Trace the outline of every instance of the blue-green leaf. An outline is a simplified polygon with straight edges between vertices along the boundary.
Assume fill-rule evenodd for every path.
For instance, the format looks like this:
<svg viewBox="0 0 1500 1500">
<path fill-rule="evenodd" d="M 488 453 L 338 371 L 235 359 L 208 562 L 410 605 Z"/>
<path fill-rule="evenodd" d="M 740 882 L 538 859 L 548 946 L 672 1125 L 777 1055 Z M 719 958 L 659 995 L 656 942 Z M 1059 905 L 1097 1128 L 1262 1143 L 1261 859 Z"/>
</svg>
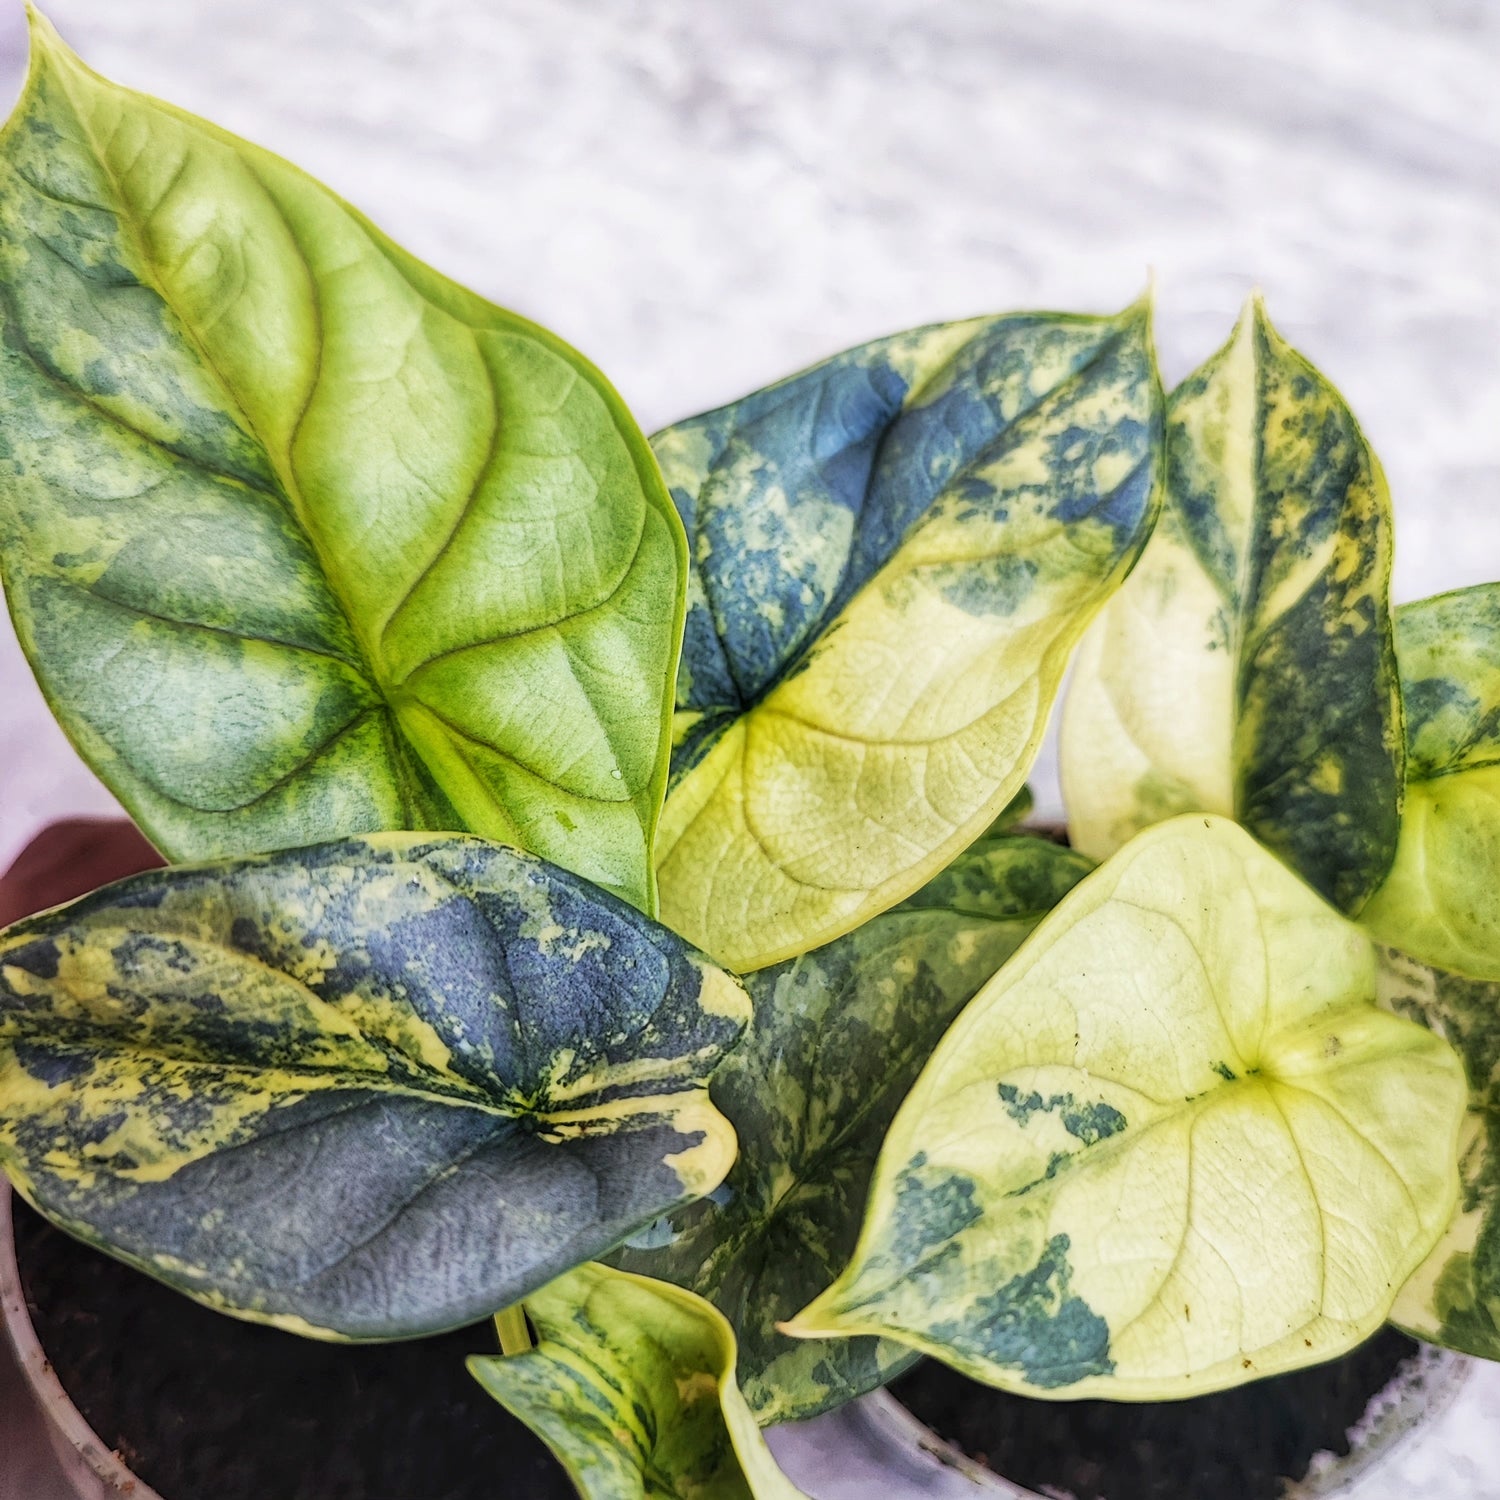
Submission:
<svg viewBox="0 0 1500 1500">
<path fill-rule="evenodd" d="M 735 1153 L 733 1130 L 709 1102 L 704 1081 L 747 1023 L 749 1002 L 735 981 L 639 912 L 554 866 L 476 838 L 386 834 L 253 859 L 144 874 L 12 927 L 0 938 L 0 1163 L 30 1202 L 64 1227 L 218 1309 L 307 1333 L 365 1339 L 407 1336 L 458 1325 L 507 1305 L 721 1180 Z"/>
</svg>

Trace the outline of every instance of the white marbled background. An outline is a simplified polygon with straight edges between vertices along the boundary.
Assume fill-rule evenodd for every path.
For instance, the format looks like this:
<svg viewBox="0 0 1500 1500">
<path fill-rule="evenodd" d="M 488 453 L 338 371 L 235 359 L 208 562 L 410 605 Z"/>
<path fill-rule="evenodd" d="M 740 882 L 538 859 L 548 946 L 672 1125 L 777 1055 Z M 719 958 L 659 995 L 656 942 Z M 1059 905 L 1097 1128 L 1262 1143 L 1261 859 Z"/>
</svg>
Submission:
<svg viewBox="0 0 1500 1500">
<path fill-rule="evenodd" d="M 441 269 L 559 331 L 609 372 L 647 430 L 740 394 L 838 349 L 907 325 L 1022 306 L 1116 309 L 1157 273 L 1159 346 L 1170 383 L 1225 338 L 1245 293 L 1260 285 L 1282 330 L 1341 385 L 1383 459 L 1397 500 L 1399 599 L 1500 576 L 1500 2 L 1464 0 L 1048 0 L 366 0 L 52 0 L 48 14 L 100 71 L 200 112 L 299 161 Z M 6 626 L 0 628 L 0 866 L 52 816 L 113 806 L 54 729 Z M 20 0 L 0 0 L 0 95 L 14 96 L 25 54 Z M 1500 1497 L 1494 1468 L 1471 1473 L 1455 1495 Z M 1043 767 L 1042 805 L 1056 804 Z"/>
</svg>

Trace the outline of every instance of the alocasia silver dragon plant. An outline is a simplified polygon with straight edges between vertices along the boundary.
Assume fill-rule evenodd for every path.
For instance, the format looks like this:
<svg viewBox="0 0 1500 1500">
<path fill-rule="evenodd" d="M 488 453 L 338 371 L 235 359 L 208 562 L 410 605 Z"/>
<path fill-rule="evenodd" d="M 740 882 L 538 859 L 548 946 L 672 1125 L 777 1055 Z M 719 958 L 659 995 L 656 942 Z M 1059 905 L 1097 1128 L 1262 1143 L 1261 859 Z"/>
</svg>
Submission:
<svg viewBox="0 0 1500 1500">
<path fill-rule="evenodd" d="M 1144 303 L 1113 317 L 1012 314 L 896 334 L 645 440 L 604 378 L 563 342 L 417 263 L 332 193 L 265 151 L 90 73 L 35 16 L 30 80 L 0 143 L 0 562 L 17 632 L 62 726 L 172 864 L 0 934 L 0 1166 L 58 1224 L 216 1308 L 320 1338 L 397 1339 L 497 1314 L 505 1353 L 475 1356 L 474 1376 L 546 1438 L 587 1496 L 790 1497 L 759 1432 L 877 1387 L 922 1351 L 995 1385 L 1045 1396 L 1182 1397 L 1331 1357 L 1394 1317 L 1425 1337 L 1500 1358 L 1500 597 L 1482 588 L 1390 612 L 1391 509 L 1378 465 L 1341 398 L 1251 307 L 1226 348 L 1164 399 Z M 1079 640 L 1063 731 L 1071 849 L 1024 831 L 1026 773 Z"/>
</svg>

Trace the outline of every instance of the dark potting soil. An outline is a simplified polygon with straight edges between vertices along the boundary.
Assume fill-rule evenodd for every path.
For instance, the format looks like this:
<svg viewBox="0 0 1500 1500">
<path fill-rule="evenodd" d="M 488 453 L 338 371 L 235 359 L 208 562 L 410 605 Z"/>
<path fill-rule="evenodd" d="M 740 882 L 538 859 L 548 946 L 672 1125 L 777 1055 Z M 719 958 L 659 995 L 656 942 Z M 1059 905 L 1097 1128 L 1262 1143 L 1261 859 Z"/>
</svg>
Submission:
<svg viewBox="0 0 1500 1500">
<path fill-rule="evenodd" d="M 1044 1401 L 1013 1396 L 972 1381 L 936 1361 L 925 1361 L 892 1385 L 892 1392 L 917 1418 L 991 1470 L 1040 1493 L 1069 1493 L 1079 1500 L 1190 1500 L 1219 1495 L 1229 1500 L 1278 1500 L 1285 1480 L 1303 1478 L 1316 1452 L 1349 1453 L 1346 1431 L 1360 1420 L 1371 1397 L 1384 1387 L 1418 1344 L 1392 1329 L 1384 1329 L 1347 1356 L 1315 1367 L 1266 1379 L 1225 1392 L 1175 1402 L 1130 1404 L 1095 1401 Z"/>
<path fill-rule="evenodd" d="M 537 1437 L 484 1393 L 463 1366 L 466 1355 L 496 1351 L 495 1329 L 488 1322 L 429 1339 L 388 1345 L 345 1346 L 315 1342 L 219 1315 L 63 1234 L 14 1197 L 18 1257 L 25 1296 L 43 1347 L 72 1400 L 105 1443 L 166 1500 L 577 1500 L 577 1492 Z"/>
</svg>

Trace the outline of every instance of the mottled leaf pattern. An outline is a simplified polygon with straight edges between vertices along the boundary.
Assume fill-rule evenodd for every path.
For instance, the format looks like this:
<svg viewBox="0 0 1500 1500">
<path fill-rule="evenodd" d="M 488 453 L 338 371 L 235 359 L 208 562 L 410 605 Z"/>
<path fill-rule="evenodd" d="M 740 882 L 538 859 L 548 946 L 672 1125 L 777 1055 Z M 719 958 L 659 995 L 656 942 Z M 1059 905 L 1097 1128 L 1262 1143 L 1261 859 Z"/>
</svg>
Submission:
<svg viewBox="0 0 1500 1500">
<path fill-rule="evenodd" d="M 1233 822 L 1194 814 L 1146 831 L 1070 893 L 952 1026 L 897 1115 L 880 1157 L 858 1249 L 843 1276 L 791 1325 L 804 1335 L 886 1332 L 995 1385 L 1038 1395 L 1149 1400 L 1185 1396 L 1330 1358 L 1370 1335 L 1449 1220 L 1457 1196 L 1455 1148 L 1467 1093 L 1458 1056 L 1431 1032 L 1377 1008 L 1374 946 Z"/>
<path fill-rule="evenodd" d="M 652 441 L 688 531 L 691 563 L 686 634 L 678 684 L 673 777 L 657 845 L 663 920 L 739 971 L 761 968 L 829 941 L 910 894 L 979 835 L 1022 785 L 1073 642 L 1136 558 L 1155 514 L 1161 403 L 1144 303 L 1113 319 L 1019 314 L 929 328 L 870 343 L 724 408 L 661 432 Z"/>
<path fill-rule="evenodd" d="M 69 735 L 158 846 L 175 859 L 252 852 L 385 828 L 468 830 L 531 849 L 650 909 L 655 898 L 649 847 L 665 781 L 683 573 L 681 529 L 643 437 L 602 376 L 556 338 L 440 277 L 398 249 L 338 198 L 283 161 L 181 112 L 92 75 L 37 19 L 30 80 L 0 143 L 0 540 L 8 599 L 24 646 Z"/>
<path fill-rule="evenodd" d="M 1278 336 L 1257 300 L 1247 310 L 1229 343 L 1175 391 L 1167 403 L 1167 495 L 1160 520 L 1133 574 L 1101 615 L 1081 645 L 1064 713 L 1061 760 L 1070 832 L 1079 849 L 1103 859 L 1146 826 L 1183 812 L 1204 811 L 1234 817 L 1344 911 L 1355 912 L 1385 875 L 1395 850 L 1402 791 L 1401 718 L 1388 603 L 1392 545 L 1389 496 L 1378 464 L 1343 400 L 1313 367 Z"/>
<path fill-rule="evenodd" d="M 729 1318 L 739 1338 L 738 1382 L 762 1425 L 812 1416 L 884 1383 L 914 1357 L 904 1346 L 880 1339 L 793 1340 L 776 1329 L 830 1282 L 853 1252 L 877 1155 L 894 1112 L 955 1015 L 1010 956 L 1036 923 L 1092 866 L 1082 855 L 1044 840 L 1021 836 L 983 838 L 906 903 L 818 950 L 749 976 L 755 1015 L 751 1033 L 713 1077 L 711 1097 L 736 1127 L 741 1152 L 723 1186 L 633 1239 L 612 1259 L 623 1267 L 680 1283 L 710 1298 Z"/>
<path fill-rule="evenodd" d="M 538 860 L 474 838 L 386 834 L 255 859 L 147 873 L 10 928 L 0 940 L 0 1163 L 30 1202 L 71 1231 L 221 1310 L 317 1335 L 392 1338 L 456 1326 L 509 1304 L 722 1179 L 735 1153 L 733 1130 L 711 1105 L 703 1083 L 749 1019 L 749 1001 L 735 982 L 633 908 Z"/>
<path fill-rule="evenodd" d="M 1402 607 L 1396 615 L 1396 641 L 1407 733 L 1407 785 L 1400 837 L 1390 874 L 1361 913 L 1361 920 L 1380 940 L 1441 969 L 1500 982 L 1500 698 L 1500 585 L 1483 585 Z"/>
<path fill-rule="evenodd" d="M 468 1367 L 488 1392 L 542 1436 L 589 1500 L 807 1500 L 778 1470 L 735 1383 L 735 1339 L 729 1324 L 707 1301 L 679 1288 L 597 1265 L 584 1265 L 549 1286 L 526 1304 L 540 1339 L 536 1350 L 513 1357 L 472 1357 Z"/>
<path fill-rule="evenodd" d="M 1500 983 L 1476 981 L 1431 968 L 1393 949 L 1381 951 L 1381 1000 L 1396 1012 L 1423 1022 L 1446 1037 L 1463 1056 L 1470 1085 L 1470 1106 L 1459 1148 L 1460 1201 L 1449 1227 L 1428 1258 L 1402 1288 L 1390 1315 L 1393 1321 L 1419 1337 L 1477 1356 L 1500 1361 Z"/>
</svg>

